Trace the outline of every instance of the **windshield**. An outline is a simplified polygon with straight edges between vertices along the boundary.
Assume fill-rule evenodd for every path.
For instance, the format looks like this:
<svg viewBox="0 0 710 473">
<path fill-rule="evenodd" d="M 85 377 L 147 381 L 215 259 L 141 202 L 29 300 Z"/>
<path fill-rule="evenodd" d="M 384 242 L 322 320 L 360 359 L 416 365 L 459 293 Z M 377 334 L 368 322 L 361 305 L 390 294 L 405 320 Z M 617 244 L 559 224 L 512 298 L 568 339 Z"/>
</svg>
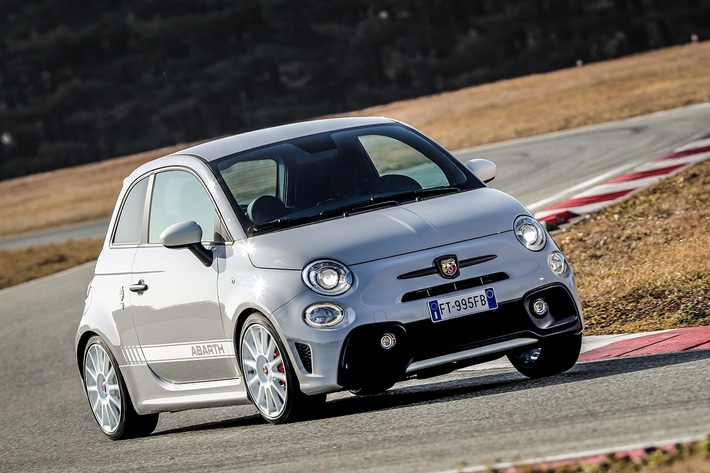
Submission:
<svg viewBox="0 0 710 473">
<path fill-rule="evenodd" d="M 403 125 L 394 124 L 353 128 L 303 137 L 267 146 L 224 158 L 216 163 L 216 169 L 238 212 L 243 213 L 246 230 L 251 235 L 276 229 L 357 213 L 481 187 L 482 183 L 465 171 L 460 162 L 422 135 Z"/>
</svg>

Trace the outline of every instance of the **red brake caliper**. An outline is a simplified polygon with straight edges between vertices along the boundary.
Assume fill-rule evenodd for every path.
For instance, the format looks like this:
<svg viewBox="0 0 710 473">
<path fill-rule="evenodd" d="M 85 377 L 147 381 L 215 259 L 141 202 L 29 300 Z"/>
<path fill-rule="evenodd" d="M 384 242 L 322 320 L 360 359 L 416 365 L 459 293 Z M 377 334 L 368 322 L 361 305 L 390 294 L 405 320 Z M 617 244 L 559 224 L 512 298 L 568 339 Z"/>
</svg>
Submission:
<svg viewBox="0 0 710 473">
<path fill-rule="evenodd" d="M 282 362 L 278 365 L 277 370 L 281 373 L 285 373 L 285 370 L 283 362 Z M 278 348 L 276 348 L 274 354 L 276 358 L 280 357 L 280 352 Z M 285 382 L 281 380 L 278 382 L 283 386 L 285 386 Z"/>
</svg>

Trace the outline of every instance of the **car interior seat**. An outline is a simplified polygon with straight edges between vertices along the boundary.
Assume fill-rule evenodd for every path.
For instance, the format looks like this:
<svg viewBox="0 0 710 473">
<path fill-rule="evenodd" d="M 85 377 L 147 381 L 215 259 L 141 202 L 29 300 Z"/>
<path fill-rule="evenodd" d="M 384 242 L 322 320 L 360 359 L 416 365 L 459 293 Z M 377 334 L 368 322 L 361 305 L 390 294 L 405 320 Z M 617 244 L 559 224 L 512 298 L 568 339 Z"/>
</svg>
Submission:
<svg viewBox="0 0 710 473">
<path fill-rule="evenodd" d="M 277 219 L 287 214 L 288 212 L 283 202 L 274 196 L 268 195 L 264 195 L 259 197 L 250 203 L 247 208 L 247 214 L 254 224 L 263 224 Z"/>
<path fill-rule="evenodd" d="M 389 192 L 396 192 L 417 190 L 422 189 L 421 185 L 414 179 L 408 176 L 399 174 L 388 174 L 380 177 L 369 185 L 367 189 L 368 193 Z"/>
</svg>

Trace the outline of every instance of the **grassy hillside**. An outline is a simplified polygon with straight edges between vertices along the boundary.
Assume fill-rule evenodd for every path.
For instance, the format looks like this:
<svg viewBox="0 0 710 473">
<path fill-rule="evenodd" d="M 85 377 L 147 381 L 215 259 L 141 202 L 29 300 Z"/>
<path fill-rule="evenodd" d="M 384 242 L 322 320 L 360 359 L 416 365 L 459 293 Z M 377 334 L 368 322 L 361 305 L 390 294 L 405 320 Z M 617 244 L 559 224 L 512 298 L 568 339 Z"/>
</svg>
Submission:
<svg viewBox="0 0 710 473">
<path fill-rule="evenodd" d="M 651 52 L 621 59 L 494 83 L 447 93 L 389 104 L 355 112 L 350 115 L 380 115 L 402 120 L 420 129 L 450 149 L 454 150 L 482 144 L 623 118 L 686 105 L 710 101 L 710 41 Z M 184 147 L 176 146 L 84 166 L 45 173 L 0 182 L 0 235 L 14 234 L 109 216 L 124 177 L 141 163 Z"/>
<path fill-rule="evenodd" d="M 707 230 L 710 225 L 710 160 L 700 164 L 637 194 L 630 199 L 591 215 L 586 220 L 553 237 L 569 259 L 574 270 L 582 303 L 588 334 L 630 333 L 710 324 L 710 234 Z"/>
<path fill-rule="evenodd" d="M 710 220 L 710 160 L 594 215 L 554 237 L 573 264 L 583 304 L 588 334 L 631 332 L 710 324 L 710 234 L 706 233 Z M 446 94 L 391 104 L 355 113 L 392 116 L 417 126 L 452 149 L 625 117 L 710 100 L 710 43 L 700 43 L 558 72 L 497 83 Z M 0 182 L 0 235 L 109 216 L 122 180 L 136 165 L 173 150 L 162 149 L 91 165 Z M 15 251 L 0 251 L 0 288 L 95 259 L 101 245 L 98 239 Z"/>
</svg>

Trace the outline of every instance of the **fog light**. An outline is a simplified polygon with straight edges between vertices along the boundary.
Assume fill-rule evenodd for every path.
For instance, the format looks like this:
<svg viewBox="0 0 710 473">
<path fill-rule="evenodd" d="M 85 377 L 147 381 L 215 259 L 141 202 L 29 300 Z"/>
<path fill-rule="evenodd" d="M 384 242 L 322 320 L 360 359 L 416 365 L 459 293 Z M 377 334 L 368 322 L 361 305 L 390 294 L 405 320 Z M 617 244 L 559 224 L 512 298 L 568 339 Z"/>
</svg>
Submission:
<svg viewBox="0 0 710 473">
<path fill-rule="evenodd" d="M 534 301 L 532 307 L 534 314 L 539 317 L 542 317 L 546 315 L 548 311 L 548 304 L 544 299 L 540 298 Z"/>
<path fill-rule="evenodd" d="M 390 333 L 385 333 L 382 337 L 380 341 L 381 347 L 384 349 L 388 350 L 392 348 L 396 345 L 396 338 L 394 334 Z"/>
<path fill-rule="evenodd" d="M 324 303 L 319 303 L 308 307 L 305 311 L 304 316 L 305 322 L 312 327 L 317 328 L 327 328 L 332 327 L 342 322 L 345 318 L 345 311 L 339 306 L 334 304 Z"/>
</svg>

